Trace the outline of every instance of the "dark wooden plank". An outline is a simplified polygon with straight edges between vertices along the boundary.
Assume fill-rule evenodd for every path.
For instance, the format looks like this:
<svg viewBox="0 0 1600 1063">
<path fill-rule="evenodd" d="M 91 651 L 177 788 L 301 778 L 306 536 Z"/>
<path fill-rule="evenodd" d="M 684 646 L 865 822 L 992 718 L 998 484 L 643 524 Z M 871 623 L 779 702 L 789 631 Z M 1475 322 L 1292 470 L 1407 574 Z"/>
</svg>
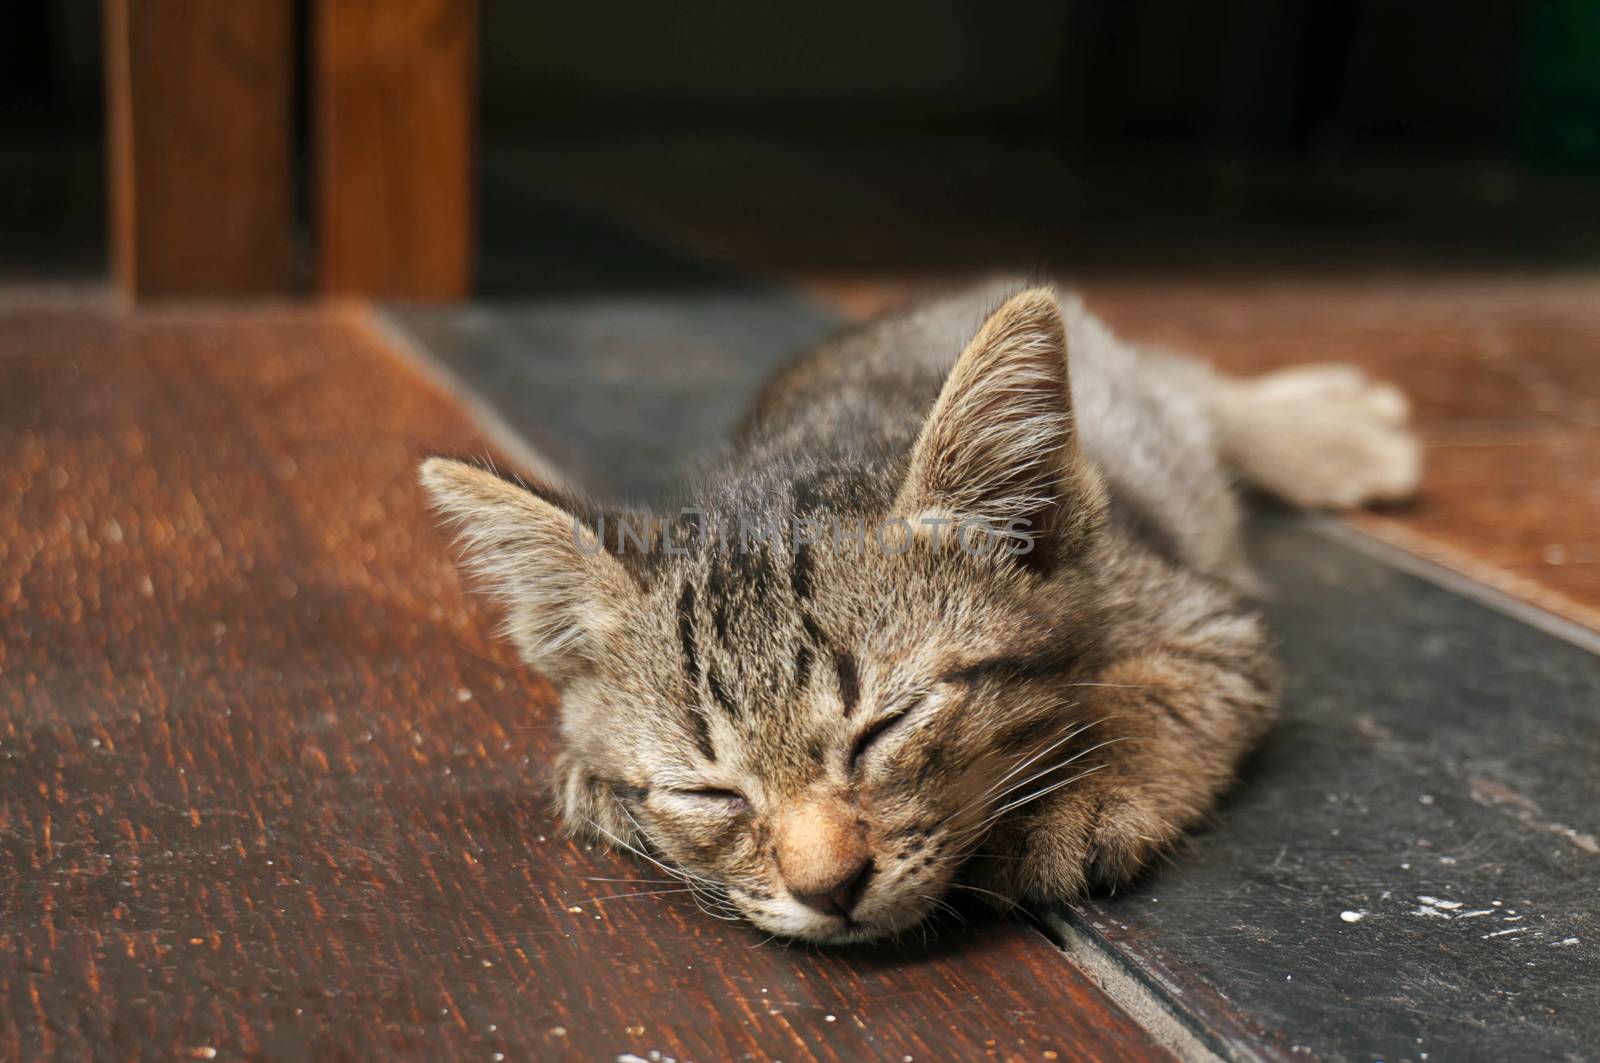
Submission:
<svg viewBox="0 0 1600 1063">
<path fill-rule="evenodd" d="M 112 273 L 120 289 L 132 296 L 285 292 L 292 287 L 294 222 L 292 158 L 292 4 L 285 0 L 238 0 L 224 4 L 134 3 L 129 0 L 104 0 Z"/>
<path fill-rule="evenodd" d="M 321 288 L 326 292 L 444 300 L 465 295 L 471 284 L 473 237 L 473 169 L 475 113 L 476 0 L 317 0 L 314 4 L 316 179 Z"/>
<path fill-rule="evenodd" d="M 1037 932 L 1006 922 L 944 927 L 935 941 L 851 952 L 786 949 L 704 915 L 680 895 L 643 896 L 660 876 L 645 864 L 567 839 L 553 818 L 542 780 L 555 742 L 552 689 L 514 666 L 489 636 L 491 619 L 466 597 L 413 484 L 413 461 L 424 448 L 480 453 L 483 445 L 453 400 L 380 348 L 361 321 L 311 312 L 115 314 L 84 305 L 30 311 L 13 300 L 0 310 L 0 565 L 0 1053 L 5 1058 L 654 1059 L 913 1060 L 1166 1058 L 1147 1037 Z"/>
</svg>

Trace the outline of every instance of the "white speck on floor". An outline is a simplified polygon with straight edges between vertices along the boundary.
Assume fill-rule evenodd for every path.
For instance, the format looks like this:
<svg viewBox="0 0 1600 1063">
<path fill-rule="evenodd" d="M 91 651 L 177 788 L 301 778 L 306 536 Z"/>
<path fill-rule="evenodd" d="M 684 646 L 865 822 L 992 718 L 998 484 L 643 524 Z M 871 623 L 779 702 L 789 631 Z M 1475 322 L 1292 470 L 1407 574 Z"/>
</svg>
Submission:
<svg viewBox="0 0 1600 1063">
<path fill-rule="evenodd" d="M 456 700 L 460 703 L 464 703 L 472 700 L 473 696 L 472 691 L 466 688 L 458 688 L 456 692 Z"/>
<path fill-rule="evenodd" d="M 570 913 L 580 913 L 584 910 L 579 906 L 569 906 L 566 910 Z"/>
<path fill-rule="evenodd" d="M 1517 933 L 1527 928 L 1519 927 L 1514 927 L 1508 929 L 1487 933 L 1480 936 L 1486 939 Z"/>
<path fill-rule="evenodd" d="M 1557 942 L 1553 943 L 1554 947 L 1560 947 L 1575 946 L 1581 943 L 1578 937 L 1572 936 Z"/>
<path fill-rule="evenodd" d="M 826 1014 L 824 1017 L 824 1021 L 831 1023 L 837 1021 L 837 1016 L 833 1014 Z"/>
<path fill-rule="evenodd" d="M 616 1063 L 648 1063 L 645 1059 L 631 1053 L 621 1053 L 616 1058 Z"/>
<path fill-rule="evenodd" d="M 1430 794 L 1421 794 L 1418 799 L 1421 804 L 1428 806 L 1435 804 L 1435 797 Z"/>
<path fill-rule="evenodd" d="M 1493 909 L 1477 909 L 1460 913 L 1457 918 L 1462 919 L 1485 916 L 1494 914 Z"/>
<path fill-rule="evenodd" d="M 1454 911 L 1465 906 L 1462 901 L 1443 899 L 1425 895 L 1419 895 L 1416 900 L 1431 907 L 1448 911 Z"/>
<path fill-rule="evenodd" d="M 1352 924 L 1361 921 L 1367 914 L 1365 910 L 1345 910 L 1340 913 L 1340 918 L 1343 922 Z"/>
<path fill-rule="evenodd" d="M 1448 913 L 1432 907 L 1422 905 L 1413 909 L 1411 914 L 1428 917 L 1433 917 L 1445 919 L 1451 918 Z"/>
<path fill-rule="evenodd" d="M 193 1058 L 202 1059 L 213 1059 L 217 1056 L 218 1051 L 215 1047 L 207 1045 L 193 1047 L 190 1054 Z"/>
<path fill-rule="evenodd" d="M 1439 863 L 1443 865 L 1454 866 L 1457 862 L 1457 858 L 1450 856 L 1441 856 L 1439 859 Z"/>
</svg>

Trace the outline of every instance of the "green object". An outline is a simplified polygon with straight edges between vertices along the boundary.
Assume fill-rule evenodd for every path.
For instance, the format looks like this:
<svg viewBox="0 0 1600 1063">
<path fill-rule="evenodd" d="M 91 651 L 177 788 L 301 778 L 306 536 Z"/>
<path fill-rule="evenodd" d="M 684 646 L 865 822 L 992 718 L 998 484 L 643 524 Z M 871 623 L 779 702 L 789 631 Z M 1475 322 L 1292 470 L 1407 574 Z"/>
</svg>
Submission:
<svg viewBox="0 0 1600 1063">
<path fill-rule="evenodd" d="M 1524 61 L 1519 144 L 1521 154 L 1527 161 L 1562 168 L 1600 168 L 1600 0 L 1538 0 L 1530 7 Z"/>
</svg>

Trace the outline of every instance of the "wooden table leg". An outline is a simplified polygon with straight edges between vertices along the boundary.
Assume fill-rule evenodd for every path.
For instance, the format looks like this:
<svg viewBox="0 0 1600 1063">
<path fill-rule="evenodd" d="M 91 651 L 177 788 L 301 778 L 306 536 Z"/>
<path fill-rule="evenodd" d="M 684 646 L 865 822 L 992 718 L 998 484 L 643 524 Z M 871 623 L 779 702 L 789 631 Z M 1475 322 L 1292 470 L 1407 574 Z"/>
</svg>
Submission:
<svg viewBox="0 0 1600 1063">
<path fill-rule="evenodd" d="M 474 0 L 316 0 L 314 18 L 314 99 L 316 194 L 321 288 L 324 292 L 424 299 L 451 299 L 468 293 L 473 239 L 473 175 L 477 8 Z"/>
<path fill-rule="evenodd" d="M 104 0 L 112 273 L 118 286 L 130 296 L 285 292 L 292 287 L 294 210 L 292 166 L 292 5 L 290 0 L 230 0 L 226 3 L 187 4 L 165 1 Z"/>
</svg>

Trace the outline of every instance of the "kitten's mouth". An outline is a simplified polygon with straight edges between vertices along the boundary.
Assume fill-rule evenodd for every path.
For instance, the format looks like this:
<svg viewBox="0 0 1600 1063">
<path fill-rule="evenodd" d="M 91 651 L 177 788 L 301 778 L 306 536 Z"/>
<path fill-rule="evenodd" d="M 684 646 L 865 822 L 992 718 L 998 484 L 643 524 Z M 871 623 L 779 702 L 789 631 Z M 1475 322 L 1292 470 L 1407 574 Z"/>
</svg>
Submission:
<svg viewBox="0 0 1600 1063">
<path fill-rule="evenodd" d="M 746 917 L 759 929 L 788 939 L 831 945 L 846 945 L 867 943 L 889 938 L 921 923 L 929 917 L 932 908 L 921 910 L 913 906 L 874 911 L 870 917 L 812 915 L 809 919 L 800 920 L 787 913 L 776 913 L 747 910 Z"/>
</svg>

